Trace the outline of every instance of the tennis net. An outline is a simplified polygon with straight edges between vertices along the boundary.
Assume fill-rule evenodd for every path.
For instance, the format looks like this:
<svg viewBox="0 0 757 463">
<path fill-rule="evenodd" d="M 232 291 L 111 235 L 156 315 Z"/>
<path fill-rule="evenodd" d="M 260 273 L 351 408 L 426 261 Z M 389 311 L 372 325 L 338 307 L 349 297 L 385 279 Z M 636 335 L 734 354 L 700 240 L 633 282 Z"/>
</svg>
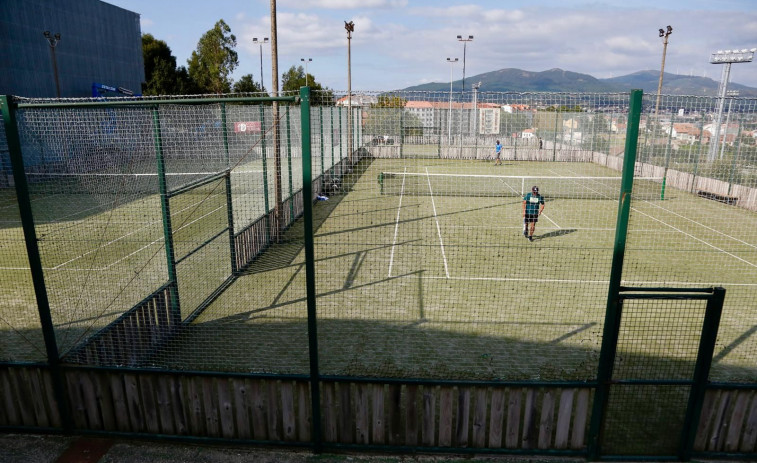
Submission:
<svg viewBox="0 0 757 463">
<path fill-rule="evenodd" d="M 382 172 L 377 176 L 381 194 L 390 195 L 429 196 L 490 197 L 521 197 L 531 191 L 532 186 L 538 186 L 540 194 L 548 198 L 587 199 L 601 199 L 618 200 L 622 177 L 592 176 L 524 176 L 430 173 L 408 172 Z M 640 199 L 660 199 L 663 178 L 653 177 L 635 177 L 634 182 L 633 196 Z"/>
</svg>

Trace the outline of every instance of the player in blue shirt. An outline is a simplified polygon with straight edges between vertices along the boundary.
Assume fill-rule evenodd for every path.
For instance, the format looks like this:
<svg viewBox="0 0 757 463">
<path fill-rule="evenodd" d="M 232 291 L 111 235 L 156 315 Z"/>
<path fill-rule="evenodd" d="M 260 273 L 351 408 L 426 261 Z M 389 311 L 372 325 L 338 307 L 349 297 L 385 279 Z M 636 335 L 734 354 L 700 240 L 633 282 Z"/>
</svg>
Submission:
<svg viewBox="0 0 757 463">
<path fill-rule="evenodd" d="M 523 234 L 529 241 L 533 241 L 533 235 L 535 230 L 535 226 L 539 216 L 543 212 L 545 205 L 544 198 L 539 193 L 538 186 L 533 186 L 531 192 L 525 195 L 523 203 L 523 207 L 524 227 Z"/>
<path fill-rule="evenodd" d="M 495 165 L 501 165 L 501 155 L 502 145 L 501 145 L 499 140 L 496 141 L 495 150 Z"/>
</svg>

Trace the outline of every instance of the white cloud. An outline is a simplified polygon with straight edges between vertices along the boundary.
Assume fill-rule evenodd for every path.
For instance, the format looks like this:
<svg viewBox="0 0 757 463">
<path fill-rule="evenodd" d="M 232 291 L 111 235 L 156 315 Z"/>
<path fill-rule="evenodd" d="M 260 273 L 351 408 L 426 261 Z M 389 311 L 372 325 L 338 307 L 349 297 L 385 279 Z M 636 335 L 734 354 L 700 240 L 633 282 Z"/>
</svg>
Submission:
<svg viewBox="0 0 757 463">
<path fill-rule="evenodd" d="M 404 8 L 408 2 L 407 0 L 284 0 L 279 3 L 284 6 L 301 9 L 308 9 L 321 8 L 334 10 L 339 9 L 351 10 L 354 9 L 381 9 Z"/>
</svg>

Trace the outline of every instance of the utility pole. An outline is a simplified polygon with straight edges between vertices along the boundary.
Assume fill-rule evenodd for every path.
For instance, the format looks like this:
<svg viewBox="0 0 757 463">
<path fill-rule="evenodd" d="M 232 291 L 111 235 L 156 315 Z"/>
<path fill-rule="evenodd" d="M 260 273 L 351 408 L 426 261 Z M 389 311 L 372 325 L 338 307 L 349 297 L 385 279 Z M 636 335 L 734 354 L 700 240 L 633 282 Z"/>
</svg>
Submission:
<svg viewBox="0 0 757 463">
<path fill-rule="evenodd" d="M 51 52 L 54 77 L 56 88 L 56 94 L 57 98 L 61 98 L 60 90 L 59 79 L 55 49 L 57 45 L 61 38 L 61 34 L 59 33 L 52 35 L 50 31 L 44 31 L 43 35 L 47 40 L 49 44 Z"/>
<path fill-rule="evenodd" d="M 348 162 L 351 167 L 352 164 L 352 110 L 351 87 L 351 35 L 354 30 L 354 21 L 349 22 L 345 21 L 345 30 L 347 31 L 348 45 L 348 118 Z"/>
</svg>

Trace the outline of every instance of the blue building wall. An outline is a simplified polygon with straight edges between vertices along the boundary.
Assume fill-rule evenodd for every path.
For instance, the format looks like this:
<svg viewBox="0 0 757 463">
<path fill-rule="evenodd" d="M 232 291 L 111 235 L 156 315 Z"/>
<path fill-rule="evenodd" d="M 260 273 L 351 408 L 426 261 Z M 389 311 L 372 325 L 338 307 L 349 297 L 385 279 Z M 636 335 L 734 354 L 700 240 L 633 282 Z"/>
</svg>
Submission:
<svg viewBox="0 0 757 463">
<path fill-rule="evenodd" d="M 144 80 L 144 71 L 139 14 L 124 9 L 98 0 L 0 0 L 0 90 L 0 94 L 9 94 L 26 97 L 56 97 L 56 88 L 50 47 L 42 32 L 49 31 L 53 34 L 60 33 L 61 38 L 55 49 L 61 97 L 91 97 L 93 82 L 130 89 L 137 94 L 141 93 L 141 84 Z"/>
</svg>

